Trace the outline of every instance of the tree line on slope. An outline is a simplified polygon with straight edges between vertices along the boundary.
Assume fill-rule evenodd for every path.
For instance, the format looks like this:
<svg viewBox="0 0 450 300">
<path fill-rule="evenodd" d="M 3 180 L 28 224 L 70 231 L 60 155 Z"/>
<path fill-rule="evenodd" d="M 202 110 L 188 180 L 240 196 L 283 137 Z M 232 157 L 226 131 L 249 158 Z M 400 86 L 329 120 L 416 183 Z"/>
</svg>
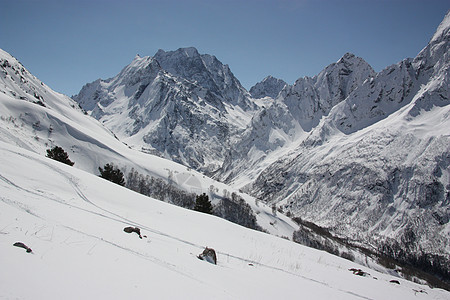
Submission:
<svg viewBox="0 0 450 300">
<path fill-rule="evenodd" d="M 235 193 L 231 193 L 225 192 L 223 196 L 216 195 L 212 189 L 209 190 L 212 198 L 218 200 L 216 205 L 212 205 L 208 195 L 205 193 L 198 195 L 183 190 L 174 185 L 171 180 L 166 181 L 163 179 L 141 174 L 133 168 L 127 175 L 125 187 L 147 196 L 166 202 L 189 209 L 211 214 L 222 218 L 245 227 L 258 230 L 263 230 L 257 223 L 256 218 L 250 206 L 246 203 L 244 199 Z"/>
<path fill-rule="evenodd" d="M 106 163 L 103 168 L 99 166 L 100 177 L 144 195 L 185 208 L 201 212 L 215 215 L 237 224 L 253 229 L 263 230 L 258 224 L 251 208 L 238 194 L 225 191 L 223 196 L 219 196 L 215 194 L 214 189 L 210 189 L 211 195 L 215 198 L 219 200 L 217 204 L 213 206 L 206 193 L 198 195 L 184 191 L 173 184 L 171 180 L 167 182 L 163 179 L 141 174 L 140 174 L 133 167 L 126 177 L 122 171 L 112 163 Z M 57 161 L 73 166 L 75 164 L 69 158 L 68 153 L 61 147 L 55 145 L 52 149 L 48 149 L 46 156 Z"/>
<path fill-rule="evenodd" d="M 359 253 L 376 261 L 387 268 L 398 271 L 405 278 L 412 281 L 416 281 L 419 278 L 426 281 L 430 286 L 437 287 L 450 290 L 450 276 L 449 267 L 450 259 L 444 255 L 421 253 L 416 254 L 408 250 L 408 239 L 403 238 L 399 241 L 392 239 L 387 240 L 376 249 L 370 249 L 365 247 L 358 243 L 353 242 L 347 238 L 343 238 L 332 235 L 328 229 L 317 225 L 311 222 L 304 220 L 299 217 L 295 217 L 291 219 L 299 225 L 299 229 L 293 233 L 293 241 L 306 246 L 325 251 L 355 262 L 355 254 Z"/>
</svg>

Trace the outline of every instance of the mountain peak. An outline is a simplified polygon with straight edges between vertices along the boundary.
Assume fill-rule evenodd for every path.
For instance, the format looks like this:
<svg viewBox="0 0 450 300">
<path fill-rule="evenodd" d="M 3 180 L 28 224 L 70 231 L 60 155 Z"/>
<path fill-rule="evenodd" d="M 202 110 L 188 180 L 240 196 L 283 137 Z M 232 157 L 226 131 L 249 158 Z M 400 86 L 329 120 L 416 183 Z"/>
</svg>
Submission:
<svg viewBox="0 0 450 300">
<path fill-rule="evenodd" d="M 352 62 L 356 60 L 363 60 L 363 59 L 356 56 L 352 53 L 346 52 L 337 62 L 337 64 L 346 63 Z"/>
<path fill-rule="evenodd" d="M 273 99 L 277 97 L 279 93 L 287 84 L 286 82 L 282 80 L 269 75 L 270 76 L 265 77 L 262 81 L 256 84 L 249 91 L 253 98 L 259 99 L 260 98 L 269 97 L 273 98 Z"/>
<path fill-rule="evenodd" d="M 430 42 L 432 42 L 437 40 L 444 36 L 449 34 L 450 30 L 450 9 L 446 14 L 443 20 L 438 27 Z"/>
<path fill-rule="evenodd" d="M 247 101 L 248 93 L 241 85 L 239 81 L 235 78 L 228 66 L 219 61 L 215 56 L 207 54 L 199 54 L 196 48 L 192 47 L 180 48 L 174 51 L 169 51 L 159 50 L 153 58 L 158 61 L 162 68 L 173 75 L 191 81 L 226 101 L 230 103 L 242 105 L 244 107 L 251 106 L 251 103 Z"/>
<path fill-rule="evenodd" d="M 344 54 L 340 60 L 348 60 L 352 59 L 356 57 L 353 53 L 348 52 Z"/>
<path fill-rule="evenodd" d="M 200 55 L 198 51 L 195 47 L 188 47 L 186 48 L 180 48 L 176 51 L 182 51 L 189 57 L 199 56 Z"/>
<path fill-rule="evenodd" d="M 167 51 L 160 49 L 159 49 L 155 55 L 155 58 L 170 57 L 182 57 L 191 58 L 200 56 L 199 52 L 198 51 L 195 47 L 187 47 L 185 48 L 180 48 L 174 51 Z"/>
<path fill-rule="evenodd" d="M 263 80 L 263 82 L 272 81 L 276 81 L 281 79 L 278 79 L 272 76 L 273 75 L 270 75 L 266 76 Z"/>
</svg>

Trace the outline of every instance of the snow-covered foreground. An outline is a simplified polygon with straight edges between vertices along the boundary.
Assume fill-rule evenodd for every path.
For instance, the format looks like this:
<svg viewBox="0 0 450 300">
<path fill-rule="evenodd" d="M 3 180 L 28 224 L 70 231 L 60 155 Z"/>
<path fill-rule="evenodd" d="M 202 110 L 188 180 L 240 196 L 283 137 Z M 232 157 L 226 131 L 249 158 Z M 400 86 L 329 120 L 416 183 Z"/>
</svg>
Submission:
<svg viewBox="0 0 450 300">
<path fill-rule="evenodd" d="M 0 142 L 0 299 L 172 299 L 176 298 L 253 299 L 285 298 L 339 299 L 450 299 L 448 292 L 419 285 L 370 270 L 343 259 L 266 234 L 241 227 L 216 217 L 187 210 L 140 195 L 81 170 L 65 165 L 28 151 Z M 217 250 L 218 264 L 214 265 L 195 258 L 207 246 Z M 122 229 L 127 226 L 138 226 L 145 237 L 141 240 L 135 233 L 127 234 Z M 365 277 L 354 275 L 348 268 L 360 268 L 371 274 Z M 12 245 L 16 242 L 23 242 L 32 249 L 32 254 Z M 389 283 L 392 278 L 398 280 L 401 285 Z"/>
</svg>

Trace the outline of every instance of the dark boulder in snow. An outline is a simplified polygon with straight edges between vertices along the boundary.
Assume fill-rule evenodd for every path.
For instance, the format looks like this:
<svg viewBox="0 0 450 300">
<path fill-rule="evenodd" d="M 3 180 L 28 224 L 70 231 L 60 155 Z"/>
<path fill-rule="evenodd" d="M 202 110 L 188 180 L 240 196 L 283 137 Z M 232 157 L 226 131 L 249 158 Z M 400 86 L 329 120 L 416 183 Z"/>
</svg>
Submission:
<svg viewBox="0 0 450 300">
<path fill-rule="evenodd" d="M 143 239 L 142 238 L 140 230 L 140 228 L 136 227 L 125 227 L 124 230 L 124 232 L 129 233 L 130 233 L 134 232 L 138 234 L 139 238 Z"/>
<path fill-rule="evenodd" d="M 18 247 L 23 248 L 25 249 L 27 253 L 31 253 L 32 251 L 32 249 L 25 245 L 25 244 L 21 242 L 17 242 L 12 245 Z"/>
<path fill-rule="evenodd" d="M 198 256 L 199 259 L 204 260 L 208 262 L 213 264 L 217 264 L 217 258 L 215 250 L 211 248 L 206 247 L 204 251 L 199 255 Z"/>
</svg>

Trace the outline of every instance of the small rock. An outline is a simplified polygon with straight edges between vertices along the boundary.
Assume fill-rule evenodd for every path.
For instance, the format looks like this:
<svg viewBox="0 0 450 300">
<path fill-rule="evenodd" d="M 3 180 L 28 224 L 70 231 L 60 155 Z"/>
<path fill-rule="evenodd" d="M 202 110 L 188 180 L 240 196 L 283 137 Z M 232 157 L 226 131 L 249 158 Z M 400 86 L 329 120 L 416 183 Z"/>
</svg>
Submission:
<svg viewBox="0 0 450 300">
<path fill-rule="evenodd" d="M 217 258 L 215 250 L 211 248 L 206 247 L 204 251 L 199 255 L 198 256 L 199 259 L 204 260 L 208 262 L 213 264 L 217 264 Z"/>
<path fill-rule="evenodd" d="M 130 233 L 134 232 L 138 234 L 139 238 L 142 239 L 141 232 L 140 233 L 140 228 L 136 227 L 125 227 L 123 230 L 125 231 L 123 232 Z"/>
<path fill-rule="evenodd" d="M 390 280 L 390 284 L 391 283 L 399 284 L 400 286 L 400 282 L 397 280 Z"/>
<path fill-rule="evenodd" d="M 25 245 L 25 244 L 21 242 L 17 242 L 12 245 L 18 247 L 23 248 L 25 249 L 27 253 L 31 253 L 32 251 L 32 249 Z"/>
<path fill-rule="evenodd" d="M 415 291 L 415 295 L 418 293 L 422 293 L 429 294 L 424 290 L 423 289 L 419 290 L 413 289 L 414 293 Z"/>
</svg>

